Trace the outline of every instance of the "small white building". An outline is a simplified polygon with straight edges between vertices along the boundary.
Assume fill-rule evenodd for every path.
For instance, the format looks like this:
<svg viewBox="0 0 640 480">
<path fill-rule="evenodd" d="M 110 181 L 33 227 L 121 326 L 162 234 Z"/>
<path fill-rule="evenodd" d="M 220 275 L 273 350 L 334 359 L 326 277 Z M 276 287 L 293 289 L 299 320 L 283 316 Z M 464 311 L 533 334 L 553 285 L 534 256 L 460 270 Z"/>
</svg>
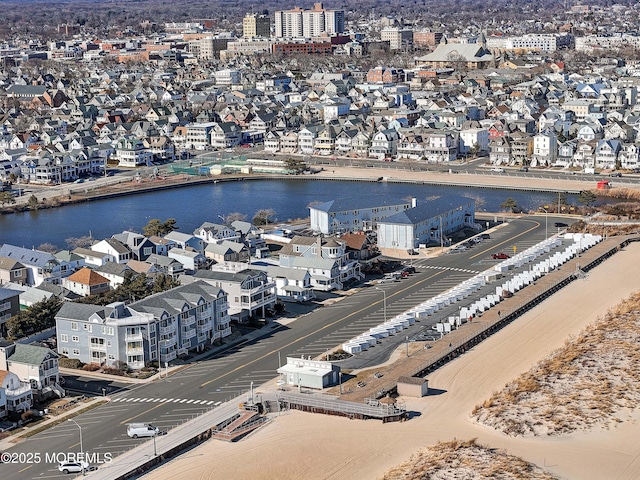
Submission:
<svg viewBox="0 0 640 480">
<path fill-rule="evenodd" d="M 287 363 L 276 370 L 281 376 L 281 381 L 288 385 L 307 388 L 320 389 L 328 387 L 337 384 L 339 380 L 340 368 L 330 362 L 317 360 L 312 360 L 310 356 L 306 359 L 303 357 L 299 358 L 287 357 Z"/>
</svg>

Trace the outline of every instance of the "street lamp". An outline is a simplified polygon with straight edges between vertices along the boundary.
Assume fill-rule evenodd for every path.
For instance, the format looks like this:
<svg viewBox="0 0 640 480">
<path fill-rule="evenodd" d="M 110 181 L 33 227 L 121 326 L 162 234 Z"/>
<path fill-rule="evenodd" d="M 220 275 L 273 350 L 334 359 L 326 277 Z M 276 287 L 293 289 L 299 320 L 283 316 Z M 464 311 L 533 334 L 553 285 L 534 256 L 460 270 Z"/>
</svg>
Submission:
<svg viewBox="0 0 640 480">
<path fill-rule="evenodd" d="M 409 357 L 409 337 L 407 336 L 405 337 L 406 343 L 406 356 Z"/>
<path fill-rule="evenodd" d="M 72 422 L 79 428 L 80 450 L 81 456 L 79 464 L 80 463 L 82 470 L 82 474 L 85 475 L 84 460 L 83 444 L 82 435 L 82 429 L 80 425 L 74 420 L 72 419 L 68 419 L 68 421 Z"/>
<path fill-rule="evenodd" d="M 548 210 L 544 207 L 540 207 L 545 213 L 545 240 L 548 239 Z"/>
<path fill-rule="evenodd" d="M 376 289 L 382 292 L 383 294 L 383 311 L 384 319 L 385 323 L 387 321 L 386 308 L 386 294 L 385 290 L 378 287 L 373 287 Z"/>
</svg>

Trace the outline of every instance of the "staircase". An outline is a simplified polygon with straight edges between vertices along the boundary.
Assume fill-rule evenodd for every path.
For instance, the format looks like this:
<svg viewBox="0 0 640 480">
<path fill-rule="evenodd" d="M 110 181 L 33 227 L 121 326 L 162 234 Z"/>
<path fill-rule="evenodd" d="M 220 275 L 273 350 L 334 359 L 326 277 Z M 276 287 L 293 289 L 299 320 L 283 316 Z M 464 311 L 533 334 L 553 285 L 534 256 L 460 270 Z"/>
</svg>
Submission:
<svg viewBox="0 0 640 480">
<path fill-rule="evenodd" d="M 214 427 L 212 433 L 212 438 L 218 439 L 231 442 L 236 441 L 266 423 L 267 418 L 254 411 L 240 411 Z"/>
<path fill-rule="evenodd" d="M 60 398 L 62 398 L 66 396 L 66 392 L 65 391 L 60 385 L 56 383 L 52 383 L 50 386 L 53 392 Z"/>
</svg>

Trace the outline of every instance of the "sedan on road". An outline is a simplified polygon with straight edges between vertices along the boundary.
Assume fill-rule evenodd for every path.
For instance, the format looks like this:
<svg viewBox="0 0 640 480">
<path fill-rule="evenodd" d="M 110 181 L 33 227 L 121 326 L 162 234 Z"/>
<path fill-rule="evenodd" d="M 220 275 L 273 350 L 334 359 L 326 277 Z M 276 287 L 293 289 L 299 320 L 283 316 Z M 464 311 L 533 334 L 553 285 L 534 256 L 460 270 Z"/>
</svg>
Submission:
<svg viewBox="0 0 640 480">
<path fill-rule="evenodd" d="M 492 258 L 495 259 L 507 259 L 511 257 L 503 252 L 498 252 L 500 253 L 496 253 L 492 254 Z"/>
</svg>

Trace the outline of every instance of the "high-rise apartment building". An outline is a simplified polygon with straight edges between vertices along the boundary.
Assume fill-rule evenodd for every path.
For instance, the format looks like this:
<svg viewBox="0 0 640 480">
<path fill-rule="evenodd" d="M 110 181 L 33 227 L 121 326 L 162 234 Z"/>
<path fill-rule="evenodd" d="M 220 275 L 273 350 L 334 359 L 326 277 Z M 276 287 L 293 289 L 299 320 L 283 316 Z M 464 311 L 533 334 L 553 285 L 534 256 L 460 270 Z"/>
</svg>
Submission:
<svg viewBox="0 0 640 480">
<path fill-rule="evenodd" d="M 313 37 L 319 36 L 323 34 L 329 34 L 340 33 L 344 31 L 344 24 L 345 16 L 343 10 L 325 10 L 322 3 L 315 3 L 313 9 L 309 10 L 304 10 L 298 7 L 288 10 L 275 12 L 275 36 L 281 38 L 290 38 Z"/>
<path fill-rule="evenodd" d="M 243 38 L 248 39 L 256 37 L 269 38 L 271 33 L 270 29 L 271 27 L 271 20 L 268 16 L 255 14 L 246 14 L 243 20 Z"/>
</svg>

